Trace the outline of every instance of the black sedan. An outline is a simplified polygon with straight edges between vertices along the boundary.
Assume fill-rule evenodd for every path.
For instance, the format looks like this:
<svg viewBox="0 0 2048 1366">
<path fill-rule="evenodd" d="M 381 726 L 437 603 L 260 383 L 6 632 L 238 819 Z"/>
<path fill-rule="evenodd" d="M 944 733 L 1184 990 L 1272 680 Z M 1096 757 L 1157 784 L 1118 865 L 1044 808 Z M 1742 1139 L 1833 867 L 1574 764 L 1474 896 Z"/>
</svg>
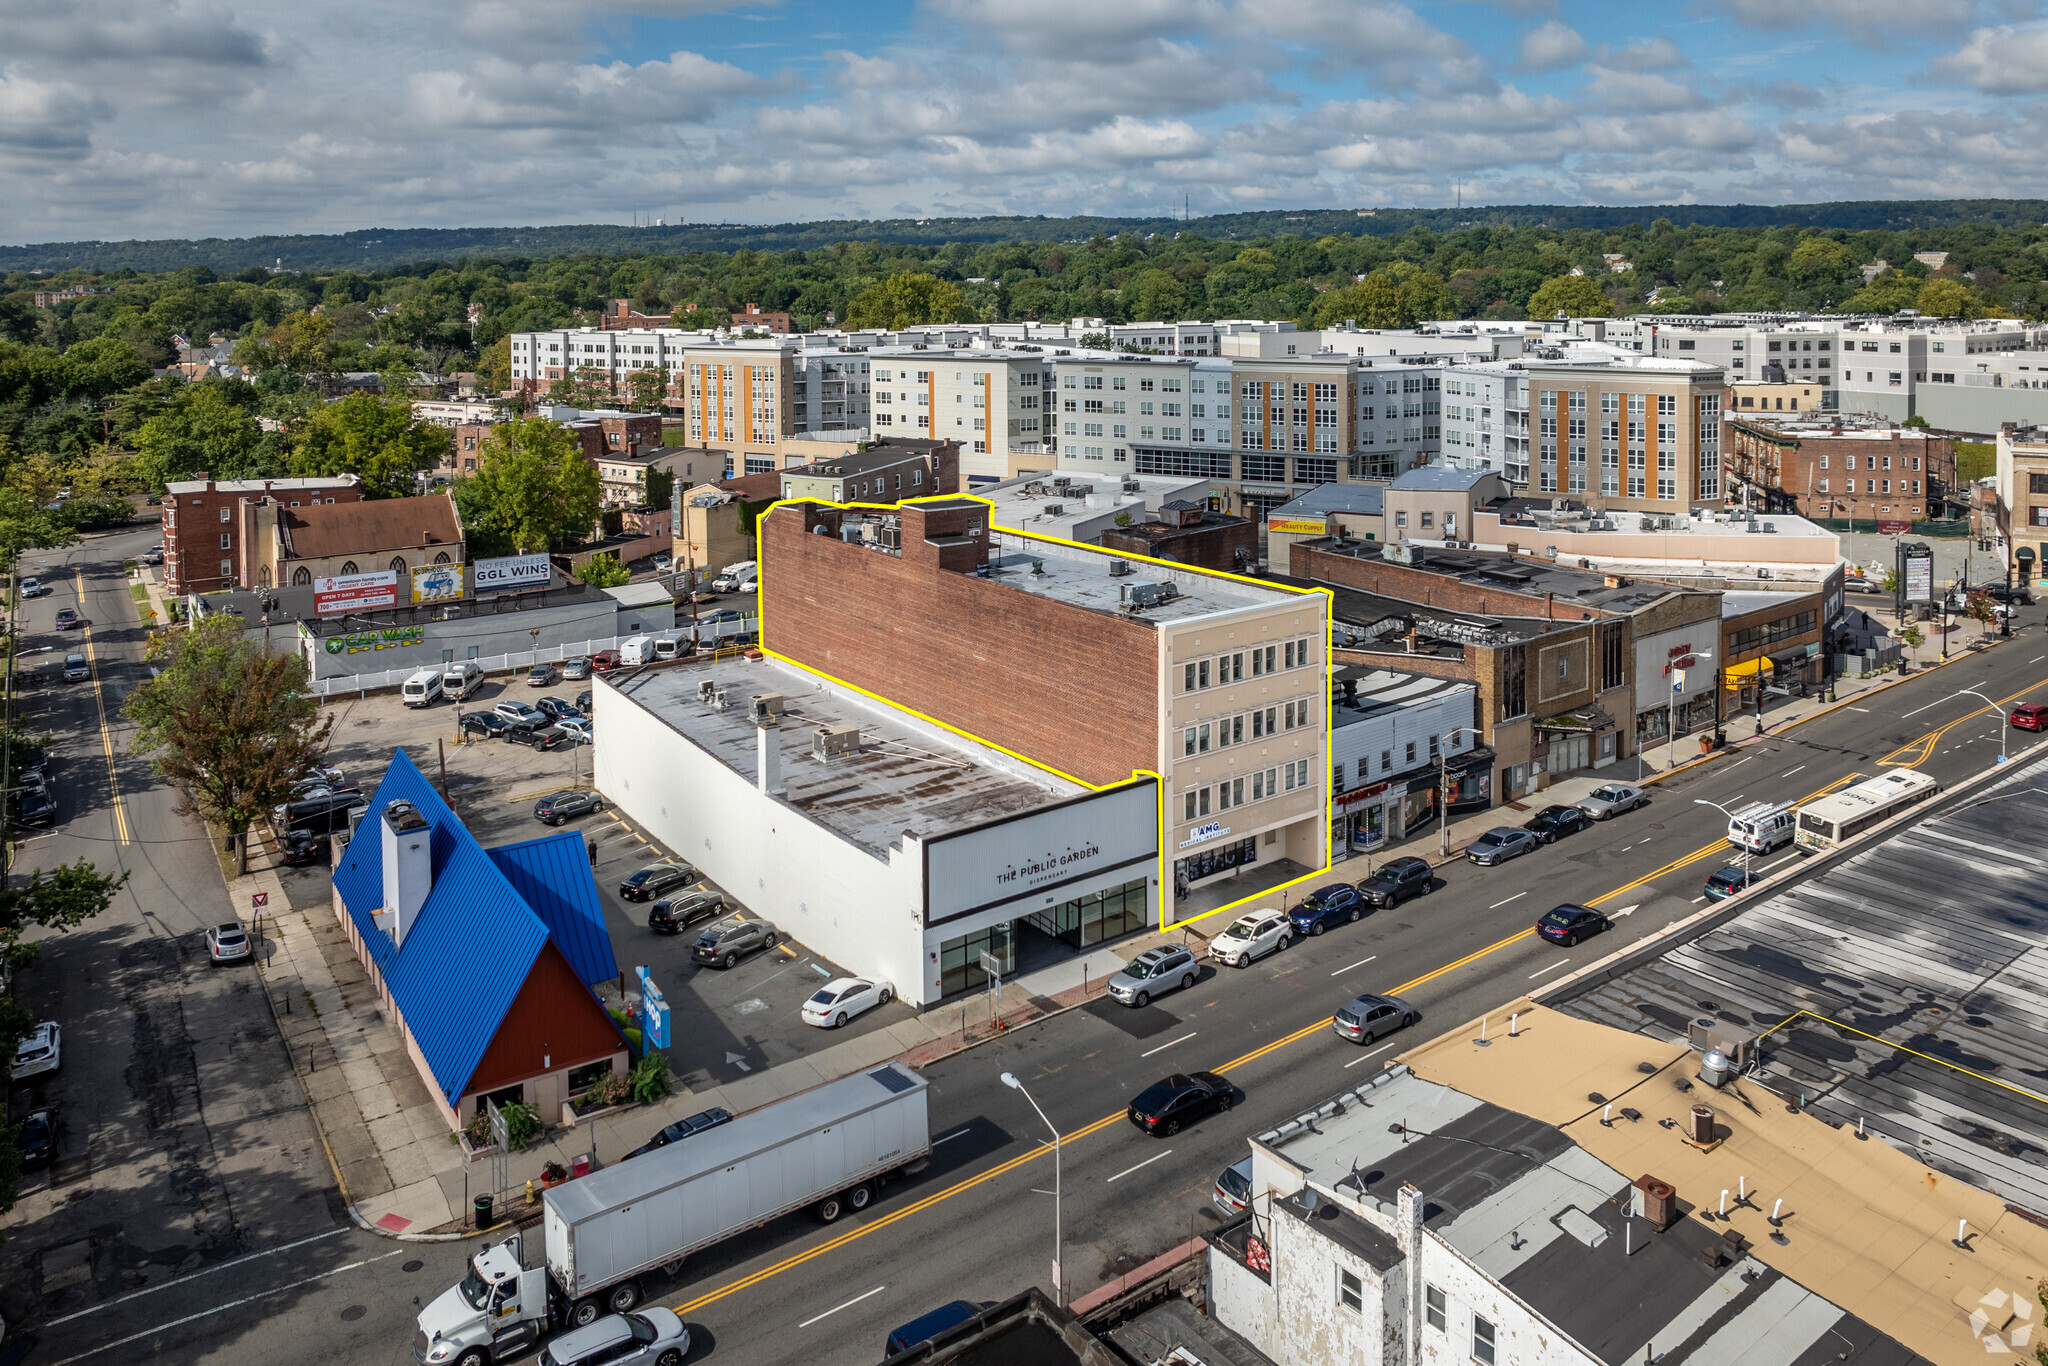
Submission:
<svg viewBox="0 0 2048 1366">
<path fill-rule="evenodd" d="M 1356 921 L 1364 912 L 1365 904 L 1356 887 L 1349 883 L 1335 883 L 1316 889 L 1290 912 L 1290 920 L 1298 934 L 1319 935 L 1331 925 Z"/>
<path fill-rule="evenodd" d="M 544 795 L 534 803 L 533 817 L 545 825 L 554 826 L 575 817 L 604 810 L 604 801 L 597 792 L 585 790 L 564 790 Z"/>
<path fill-rule="evenodd" d="M 1522 826 L 1524 830 L 1534 833 L 1545 844 L 1550 844 L 1562 837 L 1590 827 L 1592 819 L 1577 806 L 1553 805 L 1539 811 Z"/>
<path fill-rule="evenodd" d="M 718 1107 L 714 1107 L 669 1124 L 646 1143 L 626 1154 L 624 1160 L 639 1156 L 730 1121 L 733 1117 L 730 1111 Z"/>
<path fill-rule="evenodd" d="M 23 790 L 18 793 L 15 808 L 14 825 L 31 827 L 51 827 L 56 821 L 56 809 L 52 800 L 46 792 L 38 790 Z"/>
<path fill-rule="evenodd" d="M 1426 895 L 1434 889 L 1435 879 L 1431 865 L 1422 858 L 1404 857 L 1390 860 L 1357 885 L 1362 898 L 1374 907 L 1391 907 L 1412 896 Z"/>
<path fill-rule="evenodd" d="M 462 717 L 460 728 L 461 734 L 487 738 L 495 738 L 504 735 L 509 727 L 507 721 L 493 712 L 471 712 Z"/>
<path fill-rule="evenodd" d="M 1739 866 L 1729 866 L 1719 870 L 1708 879 L 1703 889 L 1705 897 L 1711 901 L 1719 901 L 1735 895 L 1746 889 L 1755 879 L 1755 875 Z"/>
<path fill-rule="evenodd" d="M 582 690 L 576 695 L 575 704 L 581 713 L 588 715 L 593 705 L 593 690 Z"/>
<path fill-rule="evenodd" d="M 1175 1074 L 1147 1088 L 1128 1107 L 1128 1118 L 1136 1127 L 1156 1137 L 1172 1136 L 1185 1124 L 1212 1112 L 1228 1111 L 1234 1101 L 1234 1089 L 1225 1078 L 1210 1072 L 1197 1072 L 1188 1074 Z"/>
<path fill-rule="evenodd" d="M 281 862 L 287 866 L 306 866 L 329 863 L 330 859 L 330 841 L 326 836 L 303 830 L 287 833 L 280 854 Z"/>
<path fill-rule="evenodd" d="M 650 900 L 667 892 L 689 886 L 697 880 L 696 870 L 686 864 L 661 864 L 643 867 L 630 874 L 619 883 L 618 891 L 623 900 L 642 901 Z"/>
<path fill-rule="evenodd" d="M 1553 908 L 1534 927 L 1541 938 L 1570 948 L 1584 939 L 1612 928 L 1612 923 L 1606 916 L 1590 907 L 1573 904 L 1565 904 Z"/>
<path fill-rule="evenodd" d="M 555 720 L 580 718 L 583 714 L 578 708 L 565 700 L 554 696 L 543 696 L 536 701 L 535 707 L 546 716 Z"/>
<path fill-rule="evenodd" d="M 51 1110 L 39 1109 L 29 1113 L 22 1122 L 16 1141 L 20 1167 L 25 1170 L 47 1165 L 54 1157 L 54 1126 Z"/>
<path fill-rule="evenodd" d="M 1527 853 L 1540 846 L 1539 836 L 1526 830 L 1512 827 L 1497 827 L 1486 832 L 1472 842 L 1466 851 L 1469 861 L 1482 866 L 1490 866 Z"/>
</svg>

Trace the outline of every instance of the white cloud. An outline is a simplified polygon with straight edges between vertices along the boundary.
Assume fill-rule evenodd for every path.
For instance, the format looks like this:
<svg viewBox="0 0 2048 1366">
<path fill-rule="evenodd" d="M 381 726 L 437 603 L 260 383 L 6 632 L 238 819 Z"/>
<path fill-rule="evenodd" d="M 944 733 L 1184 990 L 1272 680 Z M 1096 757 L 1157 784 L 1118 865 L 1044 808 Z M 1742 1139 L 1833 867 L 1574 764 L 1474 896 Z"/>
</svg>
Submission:
<svg viewBox="0 0 2048 1366">
<path fill-rule="evenodd" d="M 2035 24 L 2020 28 L 2001 26 L 1976 29 L 1960 50 L 1935 60 L 1933 71 L 1989 93 L 2003 94 L 2048 92 L 2048 24 Z"/>
<path fill-rule="evenodd" d="M 1877 48 L 1892 47 L 1902 35 L 1947 32 L 1966 25 L 1979 15 L 1979 0 L 1803 0 L 1795 5 L 1777 0 L 1704 0 L 1704 8 L 1722 13 L 1743 27 L 1767 30 L 1791 30 L 1819 27 L 1835 31 L 1863 46 Z"/>
<path fill-rule="evenodd" d="M 1599 52 L 1599 60 L 1602 65 L 1615 70 L 1650 71 L 1673 69 L 1689 65 L 1688 59 L 1677 45 L 1662 37 L 1649 37 L 1618 47 L 1603 44 Z"/>
<path fill-rule="evenodd" d="M 1576 64 L 1589 54 L 1589 45 L 1579 33 L 1553 18 L 1527 33 L 1522 37 L 1519 52 L 1521 66 L 1532 71 L 1551 70 Z"/>
<path fill-rule="evenodd" d="M 92 125 L 111 116 L 110 106 L 90 91 L 69 82 L 36 80 L 11 69 L 0 72 L 0 148 L 38 155 L 80 152 L 87 149 Z"/>
</svg>

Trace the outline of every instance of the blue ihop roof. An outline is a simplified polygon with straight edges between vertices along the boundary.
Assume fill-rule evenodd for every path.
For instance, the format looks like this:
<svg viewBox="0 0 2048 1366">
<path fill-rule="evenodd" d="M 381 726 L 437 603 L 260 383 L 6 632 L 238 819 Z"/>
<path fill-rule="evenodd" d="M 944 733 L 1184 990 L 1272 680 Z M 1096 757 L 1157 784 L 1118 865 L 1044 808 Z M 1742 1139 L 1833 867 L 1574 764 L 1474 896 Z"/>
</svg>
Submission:
<svg viewBox="0 0 2048 1366">
<path fill-rule="evenodd" d="M 581 837 L 573 832 L 488 852 L 480 845 L 401 749 L 394 756 L 333 876 L 333 882 L 445 1098 L 457 1102 L 550 936 L 586 983 L 617 974 Z M 382 813 L 393 800 L 409 801 L 430 824 L 433 886 L 400 950 L 374 921 L 384 904 L 382 873 Z"/>
<path fill-rule="evenodd" d="M 1403 472 L 1390 484 L 1390 489 L 1406 491 L 1441 491 L 1452 492 L 1469 490 L 1480 481 L 1498 472 L 1487 469 L 1470 469 L 1441 466 L 1428 466 Z"/>
</svg>

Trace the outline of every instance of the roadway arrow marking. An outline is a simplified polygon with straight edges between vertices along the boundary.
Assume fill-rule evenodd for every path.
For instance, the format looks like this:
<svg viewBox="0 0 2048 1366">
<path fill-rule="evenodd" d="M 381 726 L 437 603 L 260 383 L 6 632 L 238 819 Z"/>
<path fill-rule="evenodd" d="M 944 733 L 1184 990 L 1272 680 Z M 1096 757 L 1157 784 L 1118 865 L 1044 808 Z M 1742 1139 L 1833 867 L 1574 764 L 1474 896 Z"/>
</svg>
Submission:
<svg viewBox="0 0 2048 1366">
<path fill-rule="evenodd" d="M 725 1059 L 728 1065 L 737 1066 L 742 1072 L 750 1072 L 751 1068 L 741 1055 L 732 1052 L 728 1052 Z"/>
<path fill-rule="evenodd" d="M 1617 919 L 1626 916 L 1630 914 L 1639 908 L 1639 904 L 1632 904 L 1622 908 L 1620 908 L 1608 914 L 1610 919 Z"/>
</svg>

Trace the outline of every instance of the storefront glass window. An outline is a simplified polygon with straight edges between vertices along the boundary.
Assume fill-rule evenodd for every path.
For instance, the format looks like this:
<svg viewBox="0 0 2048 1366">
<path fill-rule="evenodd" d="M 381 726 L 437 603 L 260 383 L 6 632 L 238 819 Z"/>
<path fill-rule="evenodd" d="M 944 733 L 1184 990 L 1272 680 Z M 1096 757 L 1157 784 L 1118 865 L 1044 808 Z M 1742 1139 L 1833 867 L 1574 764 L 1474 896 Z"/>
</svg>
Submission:
<svg viewBox="0 0 2048 1366">
<path fill-rule="evenodd" d="M 985 951 L 991 953 L 1000 963 L 1006 975 L 1014 966 L 1014 938 L 1009 924 L 1005 922 L 941 944 L 940 951 L 941 995 L 950 995 L 960 991 L 986 986 L 988 979 L 980 964 L 980 956 Z"/>
</svg>

